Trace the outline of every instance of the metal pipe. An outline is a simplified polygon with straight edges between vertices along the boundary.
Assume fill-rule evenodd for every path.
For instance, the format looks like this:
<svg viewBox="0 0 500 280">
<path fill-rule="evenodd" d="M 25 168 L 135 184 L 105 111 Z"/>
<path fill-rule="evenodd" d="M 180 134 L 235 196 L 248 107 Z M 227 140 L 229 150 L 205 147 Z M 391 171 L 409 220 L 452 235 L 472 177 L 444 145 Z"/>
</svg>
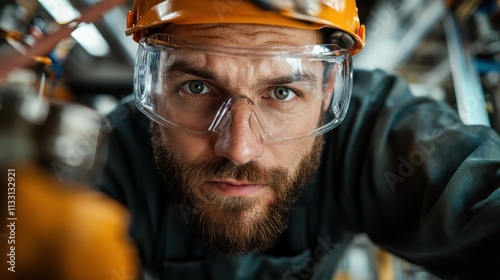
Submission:
<svg viewBox="0 0 500 280">
<path fill-rule="evenodd" d="M 459 115 L 463 122 L 468 125 L 480 125 L 491 126 L 488 114 L 486 108 L 486 104 L 483 89 L 477 72 L 474 66 L 469 44 L 468 44 L 456 18 L 452 13 L 448 13 L 445 17 L 443 22 L 445 30 L 447 44 L 449 56 Z"/>
<path fill-rule="evenodd" d="M 61 40 L 68 37 L 78 26 L 81 23 L 89 23 L 95 21 L 103 14 L 109 10 L 119 5 L 124 4 L 127 0 L 104 0 L 82 13 L 82 16 L 63 26 L 58 30 L 51 34 L 43 37 L 32 47 L 27 49 L 25 53 L 18 54 L 4 59 L 0 68 L 0 81 L 13 69 L 17 67 L 23 67 L 30 66 L 34 63 L 33 56 L 42 55 L 52 50 L 57 44 Z"/>
</svg>

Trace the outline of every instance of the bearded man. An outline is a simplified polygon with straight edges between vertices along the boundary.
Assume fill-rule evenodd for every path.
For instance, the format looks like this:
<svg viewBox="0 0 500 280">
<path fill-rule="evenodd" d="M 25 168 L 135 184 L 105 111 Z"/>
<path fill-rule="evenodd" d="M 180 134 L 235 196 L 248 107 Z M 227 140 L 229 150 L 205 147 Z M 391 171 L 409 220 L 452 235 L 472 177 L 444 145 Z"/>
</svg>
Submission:
<svg viewBox="0 0 500 280">
<path fill-rule="evenodd" d="M 134 82 L 134 95 L 124 99 L 110 117 L 115 129 L 104 176 L 99 184 L 100 189 L 128 207 L 132 213 L 131 236 L 138 246 L 145 278 L 168 279 L 331 279 L 338 261 L 354 235 L 363 232 L 383 248 L 441 276 L 460 279 L 498 274 L 495 264 L 500 263 L 500 224 L 491 222 L 500 215 L 499 188 L 500 139 L 490 128 L 465 126 L 449 106 L 434 100 L 413 97 L 404 81 L 379 71 L 353 71 L 351 56 L 361 51 L 365 43 L 365 29 L 359 22 L 355 1 L 315 1 L 306 9 L 266 9 L 249 1 L 136 0 L 127 25 L 127 32 L 139 43 Z"/>
</svg>

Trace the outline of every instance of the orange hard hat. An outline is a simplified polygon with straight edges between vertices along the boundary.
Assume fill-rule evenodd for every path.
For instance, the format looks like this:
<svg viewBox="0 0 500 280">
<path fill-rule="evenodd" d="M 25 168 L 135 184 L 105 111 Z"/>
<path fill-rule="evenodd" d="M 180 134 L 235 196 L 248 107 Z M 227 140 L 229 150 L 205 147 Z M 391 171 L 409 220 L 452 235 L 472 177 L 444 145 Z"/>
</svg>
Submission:
<svg viewBox="0 0 500 280">
<path fill-rule="evenodd" d="M 317 4 L 318 8 L 306 13 L 296 13 L 291 9 L 278 12 L 266 10 L 248 0 L 135 0 L 132 11 L 128 14 L 126 34 L 133 35 L 134 41 L 139 41 L 146 33 L 148 29 L 158 27 L 166 23 L 185 24 L 205 24 L 228 23 L 256 24 L 275 25 L 315 30 L 326 28 L 341 31 L 350 36 L 349 52 L 354 55 L 365 46 L 365 26 L 360 24 L 355 0 L 311 0 Z"/>
</svg>

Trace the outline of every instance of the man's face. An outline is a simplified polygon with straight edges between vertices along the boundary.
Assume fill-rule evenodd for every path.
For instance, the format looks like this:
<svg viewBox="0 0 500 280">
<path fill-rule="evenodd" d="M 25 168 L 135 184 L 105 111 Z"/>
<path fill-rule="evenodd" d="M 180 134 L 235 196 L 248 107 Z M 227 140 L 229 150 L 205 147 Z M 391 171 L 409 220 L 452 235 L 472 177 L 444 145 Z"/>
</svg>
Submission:
<svg viewBox="0 0 500 280">
<path fill-rule="evenodd" d="M 301 141 L 267 144 L 256 136 L 243 109 L 234 108 L 230 120 L 223 132 L 200 137 L 152 124 L 153 146 L 157 165 L 162 175 L 179 199 L 180 209 L 193 227 L 209 245 L 228 254 L 234 254 L 266 249 L 270 246 L 287 225 L 289 210 L 315 172 L 319 164 L 323 141 L 321 137 L 311 138 Z M 318 32 L 289 28 L 255 25 L 233 25 L 169 25 L 165 33 L 194 39 L 208 45 L 222 45 L 236 47 L 275 47 L 321 44 L 321 38 Z M 224 86 L 230 94 L 246 96 L 255 91 L 256 84 L 250 81 L 263 79 L 273 75 L 273 68 L 251 67 L 247 64 L 239 64 L 237 60 L 212 60 L 195 58 L 190 64 L 203 72 L 208 72 L 218 81 L 209 81 Z M 324 104 L 320 102 L 311 107 L 307 119 L 296 120 L 300 124 L 320 123 Z M 192 73 L 185 73 L 193 81 L 203 80 L 207 77 L 197 77 Z M 190 90 L 197 90 L 202 85 L 195 81 Z M 183 78 L 181 74 L 177 74 L 175 79 Z M 255 96 L 249 96 L 253 100 Z"/>
</svg>

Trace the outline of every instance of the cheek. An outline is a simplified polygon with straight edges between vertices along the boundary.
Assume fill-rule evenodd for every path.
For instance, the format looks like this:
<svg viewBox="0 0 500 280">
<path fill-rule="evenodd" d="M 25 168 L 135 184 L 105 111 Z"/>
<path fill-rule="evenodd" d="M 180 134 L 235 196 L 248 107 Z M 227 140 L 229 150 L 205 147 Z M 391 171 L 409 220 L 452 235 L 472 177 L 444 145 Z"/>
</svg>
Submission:
<svg viewBox="0 0 500 280">
<path fill-rule="evenodd" d="M 161 129 L 165 142 L 173 153 L 180 159 L 188 163 L 199 163 L 207 161 L 213 161 L 222 159 L 214 153 L 215 135 L 213 137 L 195 138 L 186 133 L 182 133 L 162 127 Z M 267 168 L 280 167 L 287 169 L 292 174 L 296 173 L 302 159 L 310 153 L 314 144 L 314 137 L 310 139 L 294 142 L 270 145 L 266 145 L 263 155 L 255 160 L 258 163 Z"/>
<path fill-rule="evenodd" d="M 311 153 L 314 145 L 314 138 L 310 138 L 305 140 L 281 144 L 273 145 L 275 146 L 269 149 L 272 150 L 273 156 L 279 166 L 287 169 L 292 175 L 296 173 L 302 160 Z"/>
<path fill-rule="evenodd" d="M 162 128 L 162 133 L 166 143 L 170 149 L 172 153 L 175 153 L 178 158 L 186 162 L 197 163 L 211 159 L 215 156 L 213 152 L 213 146 L 211 142 L 210 138 L 196 138 L 189 135 L 189 134 L 177 132 L 177 131 L 165 128 Z"/>
</svg>

